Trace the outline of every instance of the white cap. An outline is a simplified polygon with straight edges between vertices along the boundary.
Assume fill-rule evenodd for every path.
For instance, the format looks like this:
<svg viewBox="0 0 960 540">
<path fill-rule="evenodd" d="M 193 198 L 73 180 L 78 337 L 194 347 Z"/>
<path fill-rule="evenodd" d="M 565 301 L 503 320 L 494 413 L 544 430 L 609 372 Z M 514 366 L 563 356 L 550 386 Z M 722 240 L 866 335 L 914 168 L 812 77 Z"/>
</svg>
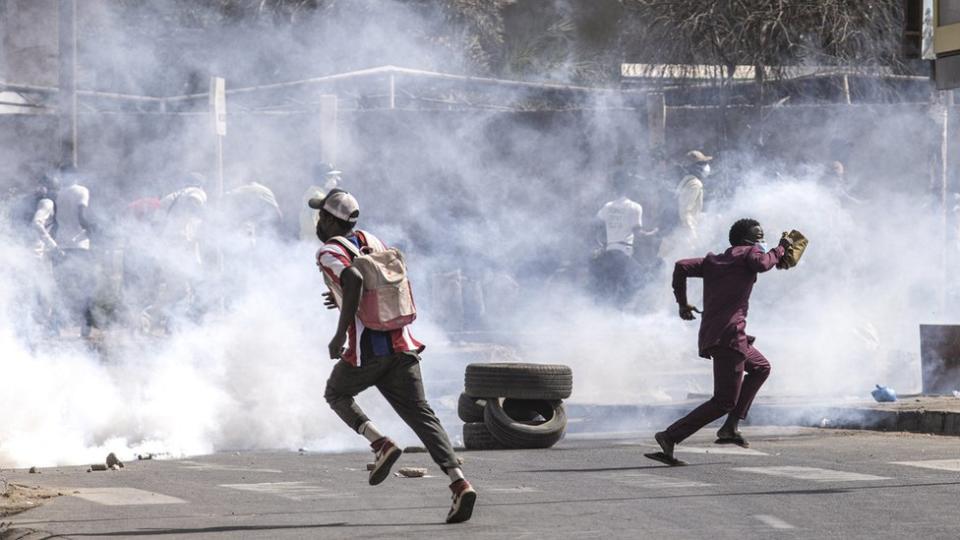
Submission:
<svg viewBox="0 0 960 540">
<path fill-rule="evenodd" d="M 309 207 L 327 212 L 337 218 L 350 223 L 356 223 L 359 216 L 359 203 L 353 195 L 343 190 L 337 189 L 333 189 L 324 197 L 311 198 L 308 203 Z"/>
</svg>

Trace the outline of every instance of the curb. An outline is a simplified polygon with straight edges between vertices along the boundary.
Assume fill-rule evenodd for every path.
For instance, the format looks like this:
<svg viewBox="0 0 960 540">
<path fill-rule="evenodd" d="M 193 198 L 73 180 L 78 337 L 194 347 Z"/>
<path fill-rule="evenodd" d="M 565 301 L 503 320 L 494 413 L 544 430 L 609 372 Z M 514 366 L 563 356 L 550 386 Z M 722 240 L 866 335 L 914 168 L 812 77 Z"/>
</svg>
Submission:
<svg viewBox="0 0 960 540">
<path fill-rule="evenodd" d="M 905 432 L 953 436 L 960 436 L 960 411 L 882 409 L 862 406 L 821 406 L 801 407 L 791 404 L 756 403 L 744 425 L 765 426 L 787 426 L 879 431 L 886 432 Z M 597 405 L 567 404 L 571 433 L 579 433 L 611 431 L 634 431 L 642 428 L 661 429 L 694 408 L 699 402 L 689 402 L 660 405 Z"/>
</svg>

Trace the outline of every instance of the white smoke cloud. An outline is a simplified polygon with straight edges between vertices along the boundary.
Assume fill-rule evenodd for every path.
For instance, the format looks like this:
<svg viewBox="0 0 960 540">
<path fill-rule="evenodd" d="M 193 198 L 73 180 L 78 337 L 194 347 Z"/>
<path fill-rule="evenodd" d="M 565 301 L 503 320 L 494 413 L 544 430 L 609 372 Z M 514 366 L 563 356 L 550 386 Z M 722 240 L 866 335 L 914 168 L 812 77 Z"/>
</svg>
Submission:
<svg viewBox="0 0 960 540">
<path fill-rule="evenodd" d="M 696 324 L 679 321 L 669 286 L 673 259 L 726 249 L 729 224 L 746 215 L 762 221 L 772 245 L 782 230 L 799 229 L 812 240 L 800 267 L 761 275 L 755 289 L 748 330 L 774 366 L 763 395 L 866 396 L 874 383 L 890 384 L 902 392 L 919 389 L 917 322 L 948 320 L 942 304 L 941 225 L 935 212 L 918 196 L 877 188 L 862 207 L 845 207 L 808 172 L 769 178 L 751 162 L 731 195 L 723 199 L 710 183 L 699 252 L 668 244 L 665 268 L 646 284 L 633 311 L 621 312 L 596 305 L 587 292 L 583 276 L 592 248 L 586 226 L 606 197 L 605 181 L 624 137 L 636 137 L 641 129 L 625 130 L 636 111 L 584 111 L 554 114 L 479 112 L 382 117 L 359 110 L 343 125 L 341 161 L 347 188 L 358 195 L 363 211 L 360 225 L 408 249 L 421 314 L 413 332 L 427 344 L 423 366 L 428 396 L 446 421 L 462 387 L 463 365 L 472 360 L 516 360 L 570 364 L 575 372 L 574 402 L 607 404 L 664 402 L 711 390 L 710 363 L 696 356 Z M 313 246 L 262 239 L 249 251 L 239 227 L 216 229 L 207 242 L 231 247 L 223 275 L 208 266 L 204 293 L 217 301 L 199 322 L 178 318 L 171 337 L 141 336 L 130 330 L 109 330 L 101 354 L 78 340 L 47 340 L 25 312 L 35 293 L 56 291 L 50 275 L 40 271 L 18 232 L 0 232 L 0 369 L 6 383 L 0 395 L 0 467 L 99 462 L 109 450 L 127 459 L 140 452 L 182 456 L 232 449 L 299 448 L 327 451 L 364 448 L 365 442 L 334 415 L 322 397 L 331 362 L 325 352 L 337 318 L 322 307 L 322 281 L 313 262 Z M 177 187 L 184 170 L 212 170 L 211 138 L 205 117 L 83 117 L 91 180 L 93 210 L 115 217 L 132 197 L 165 193 Z M 290 62 L 277 61 L 279 73 L 327 73 L 368 59 L 377 64 L 411 58 L 421 67 L 433 67 L 430 48 L 390 26 L 427 28 L 431 25 L 392 2 L 385 19 L 351 15 L 322 22 L 328 33 L 324 39 L 275 33 L 268 28 L 242 30 L 279 58 L 296 49 Z M 232 114 L 226 144 L 231 183 L 253 178 L 297 199 L 306 185 L 305 168 L 317 159 L 310 120 L 246 117 Z M 451 325 L 444 297 L 432 298 L 432 274 L 459 270 L 485 283 L 488 344 L 448 343 L 468 336 L 443 334 Z M 378 426 L 405 443 L 416 440 L 373 389 L 359 399 Z M 252 46 L 213 58 L 257 79 L 261 64 L 243 56 Z M 100 51 L 120 66 L 132 65 L 135 59 L 119 46 Z M 186 264 L 171 250 L 160 247 L 154 255 L 172 265 Z M 165 60 L 148 49 L 135 51 L 156 68 Z M 187 57 L 204 76 L 217 62 Z M 921 130 L 927 121 L 919 115 L 896 120 Z M 135 242 L 152 241 L 153 231 L 132 233 Z M 570 280 L 556 276 L 564 262 L 570 263 Z M 136 174 L 119 178 L 118 161 Z M 700 288 L 693 284 L 689 296 L 696 304 Z M 585 103 L 584 109 L 603 109 L 602 103 Z M 458 425 L 447 423 L 455 440 Z M 870 139 L 863 146 L 883 147 Z"/>
</svg>

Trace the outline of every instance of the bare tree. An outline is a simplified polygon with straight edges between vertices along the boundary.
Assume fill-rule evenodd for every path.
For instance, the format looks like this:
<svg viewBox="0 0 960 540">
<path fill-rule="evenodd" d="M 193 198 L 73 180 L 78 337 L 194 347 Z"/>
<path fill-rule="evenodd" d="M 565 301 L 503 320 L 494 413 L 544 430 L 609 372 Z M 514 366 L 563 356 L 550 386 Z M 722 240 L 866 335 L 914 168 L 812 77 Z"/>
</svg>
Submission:
<svg viewBox="0 0 960 540">
<path fill-rule="evenodd" d="M 644 56 L 652 55 L 664 63 L 713 65 L 722 68 L 719 72 L 723 78 L 731 78 L 737 65 L 758 67 L 756 76 L 778 78 L 791 66 L 900 67 L 900 33 L 903 23 L 902 0 L 723 0 L 719 1 L 687 0 L 621 0 L 634 31 L 627 52 L 641 51 Z"/>
</svg>

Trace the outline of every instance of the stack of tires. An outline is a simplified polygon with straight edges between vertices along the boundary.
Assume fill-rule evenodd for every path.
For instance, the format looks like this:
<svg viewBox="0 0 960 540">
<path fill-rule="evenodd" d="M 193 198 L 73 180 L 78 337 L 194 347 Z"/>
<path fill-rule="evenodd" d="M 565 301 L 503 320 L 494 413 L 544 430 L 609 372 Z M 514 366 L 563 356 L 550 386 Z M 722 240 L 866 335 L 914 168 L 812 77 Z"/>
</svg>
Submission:
<svg viewBox="0 0 960 540">
<path fill-rule="evenodd" d="M 458 405 L 458 416 L 464 421 L 463 438 L 465 448 L 475 450 L 549 448 L 564 437 L 567 419 L 562 400 L 570 397 L 572 389 L 572 370 L 566 365 L 514 363 L 478 363 L 468 365 L 465 374 L 465 391 L 461 394 Z"/>
</svg>

